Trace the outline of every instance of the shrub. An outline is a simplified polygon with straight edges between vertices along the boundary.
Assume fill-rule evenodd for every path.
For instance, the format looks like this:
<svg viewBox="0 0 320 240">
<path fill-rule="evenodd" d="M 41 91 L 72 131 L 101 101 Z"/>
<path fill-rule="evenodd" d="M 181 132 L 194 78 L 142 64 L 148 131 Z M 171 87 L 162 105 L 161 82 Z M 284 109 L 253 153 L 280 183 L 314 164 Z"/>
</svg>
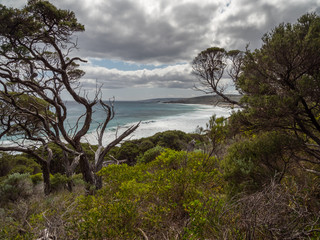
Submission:
<svg viewBox="0 0 320 240">
<path fill-rule="evenodd" d="M 133 165 L 143 156 L 145 152 L 155 147 L 156 146 L 160 146 L 164 148 L 168 148 L 176 150 L 183 150 L 187 149 L 188 143 L 195 137 L 199 137 L 199 135 L 192 134 L 187 134 L 181 131 L 174 130 L 172 131 L 168 131 L 156 133 L 156 134 L 150 137 L 136 140 L 132 140 L 124 142 L 120 147 L 112 149 L 109 153 L 119 160 L 127 159 L 129 165 Z"/>
<path fill-rule="evenodd" d="M 12 167 L 12 162 L 9 156 L 10 156 L 9 154 L 5 153 L 1 153 L 0 162 L 0 177 L 6 176 L 10 171 Z"/>
<path fill-rule="evenodd" d="M 8 174 L 19 173 L 24 173 L 35 174 L 41 172 L 41 168 L 39 164 L 37 164 L 33 158 L 25 154 L 19 154 L 13 155 L 6 153 L 1 153 L 0 158 L 0 177 L 7 176 Z"/>
<path fill-rule="evenodd" d="M 43 181 L 43 177 L 42 173 L 39 173 L 35 174 L 30 176 L 30 177 L 34 185 L 35 185 Z"/>
<path fill-rule="evenodd" d="M 148 150 L 138 157 L 137 163 L 148 163 L 152 161 L 163 152 L 165 151 L 165 148 L 164 148 L 160 146 L 157 146 Z"/>
<path fill-rule="evenodd" d="M 277 181 L 280 181 L 287 169 L 292 151 L 295 151 L 295 144 L 289 136 L 278 132 L 268 132 L 256 136 L 254 135 L 250 138 L 237 142 L 230 147 L 226 156 L 223 160 L 224 174 L 225 178 L 227 181 L 229 192 L 232 195 L 244 191 L 249 192 L 253 192 L 261 189 L 263 185 L 275 177 L 277 177 Z"/>
<path fill-rule="evenodd" d="M 138 164 L 132 167 L 125 164 L 119 165 L 111 165 L 102 169 L 100 173 L 104 179 L 105 186 L 95 195 L 81 198 L 72 220 L 72 229 L 78 234 L 77 238 L 98 239 L 139 239 L 146 235 L 151 239 L 161 239 L 164 235 L 168 238 L 174 238 L 179 235 L 180 239 L 194 239 L 211 237 L 212 229 L 217 224 L 221 208 L 217 206 L 222 203 L 222 191 L 223 181 L 221 175 L 217 169 L 217 162 L 215 158 L 210 158 L 202 153 L 186 152 L 167 149 L 154 160 L 146 164 Z"/>
<path fill-rule="evenodd" d="M 56 174 L 52 175 L 51 174 L 50 178 L 52 190 L 59 190 L 65 187 L 66 187 L 67 183 L 68 183 L 69 179 L 66 175 L 63 175 L 59 173 Z"/>
<path fill-rule="evenodd" d="M 138 144 L 140 151 L 141 152 L 143 153 L 152 148 L 155 147 L 154 143 L 150 140 L 147 138 L 147 139 L 140 141 L 142 142 Z"/>
<path fill-rule="evenodd" d="M 185 149 L 188 144 L 192 139 L 189 135 L 181 131 L 175 130 L 171 130 L 169 131 L 161 132 L 154 135 L 155 136 L 150 137 L 151 141 L 156 145 L 159 145 L 165 148 L 169 148 L 175 150 L 181 150 Z"/>
<path fill-rule="evenodd" d="M 128 141 L 126 142 L 124 142 L 119 149 L 119 150 L 116 156 L 118 158 L 116 159 L 122 160 L 127 159 L 128 163 L 131 165 L 132 165 L 136 162 L 136 158 L 140 153 L 139 149 L 136 143 L 137 142 Z"/>
<path fill-rule="evenodd" d="M 82 185 L 84 186 L 86 184 L 84 180 L 83 179 L 82 174 L 74 174 L 76 175 L 72 175 L 71 179 L 74 185 Z"/>
<path fill-rule="evenodd" d="M 33 187 L 31 179 L 29 174 L 25 174 L 15 173 L 10 175 L 1 183 L 0 188 L 0 199 L 2 202 L 11 201 L 15 201 L 22 198 L 27 198 L 32 195 L 33 189 Z"/>
<path fill-rule="evenodd" d="M 295 182 L 291 182 L 290 185 L 275 183 L 272 179 L 271 183 L 265 185 L 261 190 L 254 193 L 242 196 L 235 205 L 235 211 L 240 217 L 237 222 L 238 228 L 241 232 L 245 233 L 245 239 L 319 239 L 319 229 L 320 223 L 319 218 L 320 210 L 319 199 L 312 199 L 312 191 L 306 191 L 305 186 L 300 186 Z M 310 205 L 310 201 L 313 201 L 316 205 L 316 207 Z"/>
<path fill-rule="evenodd" d="M 12 240 L 23 239 L 27 240 L 36 239 L 61 239 L 68 240 L 75 239 L 72 229 L 68 229 L 68 225 L 66 223 L 67 219 L 71 216 L 75 206 L 77 203 L 76 197 L 85 192 L 80 189 L 72 193 L 65 191 L 54 192 L 47 196 L 43 194 L 35 194 L 26 200 L 22 199 L 9 204 L 4 208 L 0 208 L 0 239 Z"/>
</svg>

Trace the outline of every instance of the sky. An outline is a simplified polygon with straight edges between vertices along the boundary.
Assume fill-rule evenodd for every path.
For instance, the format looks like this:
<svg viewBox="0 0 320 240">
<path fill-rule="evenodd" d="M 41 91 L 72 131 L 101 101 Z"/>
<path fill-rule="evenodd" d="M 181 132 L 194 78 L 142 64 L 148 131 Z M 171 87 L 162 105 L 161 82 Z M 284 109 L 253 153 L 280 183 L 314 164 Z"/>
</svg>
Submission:
<svg viewBox="0 0 320 240">
<path fill-rule="evenodd" d="M 228 50 L 237 49 L 244 50 L 248 43 L 251 50 L 261 47 L 261 37 L 282 22 L 294 23 L 302 15 L 308 12 L 316 12 L 320 15 L 320 0 L 51 0 L 50 2 L 59 8 L 72 10 L 80 23 L 84 24 L 86 31 L 77 35 L 79 50 L 75 54 L 87 60 L 81 67 L 86 73 L 81 80 L 82 87 L 89 95 L 94 93 L 97 84 L 102 86 L 102 99 L 114 98 L 118 100 L 137 100 L 166 97 L 192 97 L 204 94 L 193 89 L 197 81 L 191 73 L 192 69 L 191 63 L 198 53 L 210 47 L 222 47 Z M 0 3 L 7 6 L 20 8 L 26 4 L 27 0 L 0 0 Z M 233 92 L 232 88 L 228 88 L 231 94 Z"/>
</svg>

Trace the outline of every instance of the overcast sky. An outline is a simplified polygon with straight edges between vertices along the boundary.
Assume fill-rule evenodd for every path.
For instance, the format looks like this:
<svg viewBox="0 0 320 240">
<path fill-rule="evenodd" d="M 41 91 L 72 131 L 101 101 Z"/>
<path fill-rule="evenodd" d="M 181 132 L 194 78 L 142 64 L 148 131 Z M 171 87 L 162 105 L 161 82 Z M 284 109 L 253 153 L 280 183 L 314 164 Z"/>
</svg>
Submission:
<svg viewBox="0 0 320 240">
<path fill-rule="evenodd" d="M 132 100 L 162 97 L 191 97 L 201 94 L 192 89 L 196 79 L 191 74 L 191 60 L 201 51 L 211 46 L 223 47 L 228 50 L 235 49 L 244 49 L 247 43 L 253 49 L 260 47 L 263 34 L 269 31 L 280 23 L 285 22 L 294 22 L 302 15 L 308 12 L 315 12 L 320 13 L 320 0 L 51 0 L 50 2 L 60 8 L 74 11 L 80 23 L 85 25 L 86 31 L 78 35 L 79 50 L 77 54 L 89 62 L 81 68 L 87 73 L 81 81 L 85 90 L 95 89 L 96 82 L 103 84 L 103 98 L 107 99 L 114 96 L 118 100 Z M 0 0 L 0 3 L 8 6 L 21 7 L 27 2 L 23 0 Z"/>
</svg>

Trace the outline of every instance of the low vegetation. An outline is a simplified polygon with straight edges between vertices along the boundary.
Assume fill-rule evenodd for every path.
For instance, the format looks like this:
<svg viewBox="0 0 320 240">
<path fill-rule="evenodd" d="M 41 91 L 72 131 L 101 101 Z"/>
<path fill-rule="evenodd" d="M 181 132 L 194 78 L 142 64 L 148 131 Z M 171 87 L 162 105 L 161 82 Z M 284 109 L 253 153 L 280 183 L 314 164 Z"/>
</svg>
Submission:
<svg viewBox="0 0 320 240">
<path fill-rule="evenodd" d="M 74 175 L 71 180 L 62 173 L 56 173 L 50 177 L 54 191 L 48 197 L 42 193 L 42 174 L 24 173 L 8 174 L 0 184 L 1 198 L 1 229 L 0 238 L 9 239 L 32 239 L 49 235 L 64 239 L 246 239 L 315 239 L 319 236 L 320 182 L 318 176 L 304 171 L 296 162 L 290 160 L 295 142 L 276 132 L 264 133 L 260 135 L 246 133 L 242 136 L 226 138 L 214 147 L 215 151 L 206 151 L 212 146 L 211 131 L 205 131 L 201 134 L 187 134 L 177 131 L 168 131 L 143 139 L 130 141 L 113 150 L 113 158 L 121 156 L 130 158 L 130 164 L 112 164 L 102 169 L 99 173 L 104 183 L 103 187 L 93 195 L 85 195 L 86 183 L 81 179 L 81 175 Z M 213 118 L 225 132 L 225 136 L 231 135 L 232 129 L 228 124 L 221 125 L 222 120 Z M 67 191 L 68 181 L 73 183 L 73 192 Z M 179 150 L 169 148 L 166 144 L 174 146 Z M 165 145 L 163 139 L 170 139 Z M 174 145 L 171 139 L 176 139 Z"/>
</svg>

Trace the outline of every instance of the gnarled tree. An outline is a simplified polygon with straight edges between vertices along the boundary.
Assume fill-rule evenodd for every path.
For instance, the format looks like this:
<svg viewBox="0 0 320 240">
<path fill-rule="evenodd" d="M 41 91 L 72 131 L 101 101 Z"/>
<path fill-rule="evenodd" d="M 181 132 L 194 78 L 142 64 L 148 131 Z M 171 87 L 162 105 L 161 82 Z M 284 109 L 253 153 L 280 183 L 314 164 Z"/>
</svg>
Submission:
<svg viewBox="0 0 320 240">
<path fill-rule="evenodd" d="M 243 61 L 244 53 L 238 50 L 232 50 L 228 52 L 223 48 L 213 47 L 205 50 L 199 53 L 197 57 L 195 57 L 192 63 L 193 74 L 197 77 L 199 84 L 195 86 L 197 90 L 199 90 L 207 94 L 215 94 L 221 97 L 226 101 L 232 104 L 241 105 L 240 103 L 230 98 L 224 91 L 229 87 L 230 83 L 237 88 L 237 82 L 241 72 L 241 68 Z M 226 79 L 225 73 L 230 77 Z M 226 82 L 229 81 L 229 84 Z"/>
<path fill-rule="evenodd" d="M 9 106 L 11 110 L 1 118 L 1 137 L 6 137 L 13 127 L 20 125 L 18 138 L 13 146 L 0 146 L 1 151 L 19 151 L 35 155 L 35 149 L 40 142 L 44 146 L 53 143 L 60 147 L 64 152 L 70 154 L 74 157 L 72 162 L 66 162 L 67 170 L 72 172 L 78 163 L 85 181 L 97 187 L 101 187 L 101 182 L 95 173 L 101 169 L 103 159 L 110 149 L 134 131 L 140 124 L 135 125 L 129 128 L 106 147 L 102 146 L 102 138 L 107 125 L 113 117 L 113 109 L 100 100 L 100 93 L 99 88 L 92 101 L 83 95 L 78 81 L 85 73 L 79 69 L 79 62 L 86 62 L 81 58 L 72 56 L 72 52 L 77 49 L 77 40 L 74 36 L 75 33 L 84 31 L 84 26 L 78 23 L 73 11 L 58 9 L 47 1 L 37 0 L 30 0 L 23 9 L 8 8 L 0 4 L 0 75 L 1 107 Z M 93 107 L 100 104 L 105 108 L 106 116 L 99 133 L 99 147 L 96 153 L 96 161 L 90 161 L 81 144 L 89 130 L 93 114 Z M 80 118 L 83 122 L 77 121 L 76 125 L 67 130 L 67 118 L 68 110 L 61 96 L 62 91 L 69 94 L 74 101 L 84 107 L 85 111 Z M 26 96 L 30 99 L 40 99 L 44 104 L 40 111 L 38 106 L 32 105 L 26 106 L 18 103 L 19 96 Z M 28 145 L 22 140 L 29 140 Z M 48 146 L 46 152 L 50 152 Z M 11 136 L 9 140 L 14 140 Z"/>
</svg>

